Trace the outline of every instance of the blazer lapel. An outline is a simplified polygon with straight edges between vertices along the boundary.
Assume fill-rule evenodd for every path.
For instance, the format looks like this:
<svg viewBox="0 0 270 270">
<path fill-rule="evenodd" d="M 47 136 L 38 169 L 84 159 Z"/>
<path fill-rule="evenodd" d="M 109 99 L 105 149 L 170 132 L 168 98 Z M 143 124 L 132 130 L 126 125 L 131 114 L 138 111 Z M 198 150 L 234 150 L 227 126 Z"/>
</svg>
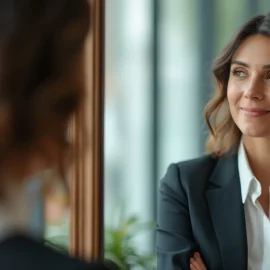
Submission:
<svg viewBox="0 0 270 270">
<path fill-rule="evenodd" d="M 238 170 L 237 155 L 233 155 L 232 157 L 220 158 L 214 171 L 210 179 L 210 184 L 206 193 L 210 214 L 221 251 L 224 268 L 226 270 L 230 270 L 234 269 L 243 270 L 247 270 L 247 249 L 246 228 L 245 223 L 244 208 L 241 197 L 241 190 Z"/>
</svg>

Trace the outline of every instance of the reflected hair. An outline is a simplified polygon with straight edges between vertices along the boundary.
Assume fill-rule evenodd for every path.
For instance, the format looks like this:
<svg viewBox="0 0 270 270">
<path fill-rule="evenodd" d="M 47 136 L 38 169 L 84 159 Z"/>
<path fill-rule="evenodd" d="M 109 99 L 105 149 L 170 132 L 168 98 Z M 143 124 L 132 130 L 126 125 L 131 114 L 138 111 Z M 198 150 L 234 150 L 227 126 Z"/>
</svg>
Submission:
<svg viewBox="0 0 270 270">
<path fill-rule="evenodd" d="M 62 171 L 69 147 L 67 136 L 67 125 L 71 117 L 79 108 L 85 92 L 84 85 L 84 71 L 83 67 L 84 55 L 84 45 L 89 30 L 90 14 L 89 3 L 85 0 L 2 0 L 0 4 L 0 179 L 5 175 L 11 175 L 15 178 L 21 176 L 29 156 L 42 156 L 59 171 Z"/>
<path fill-rule="evenodd" d="M 236 51 L 243 42 L 246 39 L 251 36 L 260 34 L 270 37 L 270 13 L 267 15 L 259 15 L 251 19 L 243 25 L 233 38 L 221 52 L 214 61 L 212 70 L 216 84 L 216 89 L 214 94 L 206 106 L 204 112 L 205 119 L 210 133 L 206 143 L 206 151 L 216 156 L 223 156 L 237 151 L 241 138 L 241 132 L 235 123 L 231 115 L 228 104 L 227 95 L 227 89 L 232 59 Z"/>
</svg>

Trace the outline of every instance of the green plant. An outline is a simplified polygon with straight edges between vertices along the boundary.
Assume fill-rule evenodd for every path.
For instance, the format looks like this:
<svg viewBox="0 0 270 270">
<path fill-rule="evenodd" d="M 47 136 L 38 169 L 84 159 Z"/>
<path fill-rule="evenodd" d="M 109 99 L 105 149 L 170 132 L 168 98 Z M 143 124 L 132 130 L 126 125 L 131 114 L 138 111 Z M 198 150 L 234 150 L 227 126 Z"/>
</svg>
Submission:
<svg viewBox="0 0 270 270">
<path fill-rule="evenodd" d="M 133 215 L 121 222 L 115 227 L 107 227 L 105 230 L 105 259 L 109 260 L 113 262 L 119 266 L 121 270 L 130 270 L 136 267 L 140 267 L 140 269 L 151 270 L 155 269 L 155 256 L 152 254 L 144 254 L 138 250 L 138 248 L 134 242 L 134 239 L 138 234 L 154 229 L 154 222 L 140 222 L 137 216 Z M 48 235 L 44 241 L 45 245 L 47 245 L 59 251 L 64 253 L 68 253 L 68 248 L 69 244 L 68 238 L 68 234 L 63 230 L 63 235 L 49 236 Z M 122 216 L 118 219 L 123 220 Z"/>
<path fill-rule="evenodd" d="M 135 267 L 139 267 L 148 270 L 155 269 L 155 256 L 152 254 L 144 254 L 141 252 L 139 252 L 134 242 L 134 237 L 143 232 L 154 228 L 154 223 L 150 222 L 144 223 L 140 222 L 137 216 L 133 215 L 123 222 L 119 226 L 112 228 L 107 228 L 105 231 L 105 257 L 110 260 L 114 262 L 123 270 L 129 270 Z"/>
</svg>

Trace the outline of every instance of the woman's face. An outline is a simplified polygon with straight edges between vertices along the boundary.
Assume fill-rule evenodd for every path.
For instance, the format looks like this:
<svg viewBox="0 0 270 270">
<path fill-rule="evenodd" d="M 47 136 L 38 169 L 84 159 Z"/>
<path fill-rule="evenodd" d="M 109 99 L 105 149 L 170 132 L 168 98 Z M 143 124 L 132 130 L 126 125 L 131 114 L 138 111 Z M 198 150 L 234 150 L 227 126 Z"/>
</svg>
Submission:
<svg viewBox="0 0 270 270">
<path fill-rule="evenodd" d="M 228 100 L 231 114 L 235 123 L 244 135 L 252 137 L 265 137 L 270 136 L 270 37 L 259 35 L 255 35 L 246 39 L 241 45 L 235 53 L 232 60 L 228 84 L 227 93 Z"/>
</svg>

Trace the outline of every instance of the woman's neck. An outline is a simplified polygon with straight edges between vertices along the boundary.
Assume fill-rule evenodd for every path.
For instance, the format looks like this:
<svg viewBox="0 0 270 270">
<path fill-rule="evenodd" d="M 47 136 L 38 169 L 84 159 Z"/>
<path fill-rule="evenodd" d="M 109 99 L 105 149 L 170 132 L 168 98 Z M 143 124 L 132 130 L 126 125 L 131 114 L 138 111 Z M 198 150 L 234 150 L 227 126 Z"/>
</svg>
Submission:
<svg viewBox="0 0 270 270">
<path fill-rule="evenodd" d="M 243 142 L 249 163 L 252 170 L 254 174 L 259 181 L 270 185 L 270 138 L 255 138 L 244 136 L 243 137 Z"/>
</svg>

